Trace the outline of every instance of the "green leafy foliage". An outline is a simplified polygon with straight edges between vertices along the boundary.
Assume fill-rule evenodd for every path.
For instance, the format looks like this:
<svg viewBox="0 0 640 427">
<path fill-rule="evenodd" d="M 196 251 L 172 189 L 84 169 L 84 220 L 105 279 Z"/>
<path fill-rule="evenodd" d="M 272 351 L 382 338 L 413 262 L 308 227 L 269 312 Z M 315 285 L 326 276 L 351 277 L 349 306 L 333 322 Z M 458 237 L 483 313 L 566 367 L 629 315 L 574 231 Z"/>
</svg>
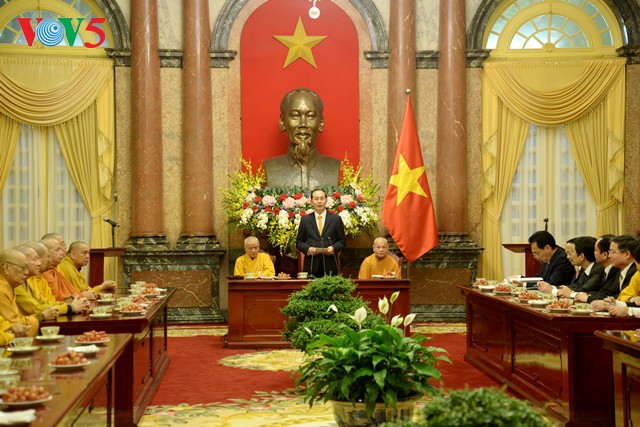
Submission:
<svg viewBox="0 0 640 427">
<path fill-rule="evenodd" d="M 512 397 L 497 388 L 479 388 L 453 391 L 446 395 L 435 398 L 426 404 L 421 413 L 418 421 L 412 422 L 386 423 L 383 427 L 552 427 L 551 423 L 544 418 L 539 412 L 528 403 Z"/>
<path fill-rule="evenodd" d="M 424 345 L 428 338 L 418 334 L 407 337 L 402 329 L 386 324 L 380 316 L 374 318 L 370 327 L 354 330 L 345 325 L 341 325 L 342 334 L 335 336 L 322 335 L 307 348 L 313 357 L 304 362 L 298 370 L 299 375 L 295 385 L 304 387 L 304 398 L 312 406 L 317 399 L 365 403 L 366 417 L 371 417 L 376 403 L 383 403 L 394 408 L 399 400 L 413 399 L 426 395 L 437 395 L 441 392 L 431 381 L 442 378 L 436 364 L 441 360 L 450 361 L 445 355 L 435 355 L 446 351 L 440 348 L 430 347 Z"/>
<path fill-rule="evenodd" d="M 342 333 L 340 325 L 344 324 L 353 329 L 357 327 L 356 323 L 349 317 L 348 313 L 353 313 L 357 309 L 366 305 L 362 298 L 352 296 L 356 288 L 355 282 L 340 276 L 326 276 L 312 281 L 301 290 L 291 294 L 287 305 L 280 310 L 286 318 L 283 336 L 295 348 L 306 350 L 308 345 L 318 336 L 322 334 L 334 336 Z M 368 325 L 374 319 L 373 312 L 367 307 L 369 318 Z M 333 305 L 337 312 L 329 308 Z"/>
</svg>

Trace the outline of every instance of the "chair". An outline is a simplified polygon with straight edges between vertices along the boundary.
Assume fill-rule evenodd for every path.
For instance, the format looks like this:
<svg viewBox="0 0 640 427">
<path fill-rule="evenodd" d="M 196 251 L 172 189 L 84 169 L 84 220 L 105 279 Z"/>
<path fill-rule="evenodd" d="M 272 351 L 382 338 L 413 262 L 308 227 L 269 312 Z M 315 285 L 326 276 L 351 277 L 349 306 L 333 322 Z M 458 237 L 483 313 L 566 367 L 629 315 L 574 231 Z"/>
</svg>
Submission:
<svg viewBox="0 0 640 427">
<path fill-rule="evenodd" d="M 399 256 L 395 253 L 390 251 L 388 254 L 391 258 L 395 260 L 398 265 L 399 270 L 401 273 L 401 277 L 402 275 L 402 269 L 404 262 L 404 258 L 400 256 Z"/>
<path fill-rule="evenodd" d="M 275 266 L 276 259 L 276 255 L 271 254 L 266 251 L 262 250 L 261 250 L 258 252 L 268 254 L 272 262 Z"/>
</svg>

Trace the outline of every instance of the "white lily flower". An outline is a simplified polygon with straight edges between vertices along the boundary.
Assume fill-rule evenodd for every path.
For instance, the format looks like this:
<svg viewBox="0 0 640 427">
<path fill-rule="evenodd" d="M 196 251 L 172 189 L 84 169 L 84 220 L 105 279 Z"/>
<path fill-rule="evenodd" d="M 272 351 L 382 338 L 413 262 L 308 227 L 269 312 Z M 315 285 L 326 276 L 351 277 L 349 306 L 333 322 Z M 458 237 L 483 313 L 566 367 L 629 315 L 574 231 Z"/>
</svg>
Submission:
<svg viewBox="0 0 640 427">
<path fill-rule="evenodd" d="M 385 296 L 383 299 L 381 299 L 379 298 L 378 304 L 378 308 L 379 312 L 386 315 L 388 313 L 389 309 L 389 302 Z"/>
<path fill-rule="evenodd" d="M 337 307 L 333 304 L 332 304 L 328 307 L 327 311 L 333 310 L 334 312 L 338 313 L 338 311 Z"/>
<path fill-rule="evenodd" d="M 403 320 L 403 317 L 400 315 L 395 315 L 391 320 L 391 326 L 396 327 L 397 327 L 402 324 Z"/>
<path fill-rule="evenodd" d="M 367 313 L 365 307 L 359 307 L 355 312 L 353 316 L 351 314 L 350 317 L 360 326 L 367 316 Z"/>
<path fill-rule="evenodd" d="M 305 331 L 309 333 L 309 335 L 313 337 L 313 333 L 308 327 L 304 327 Z"/>
<path fill-rule="evenodd" d="M 391 295 L 390 302 L 393 304 L 395 302 L 399 295 L 400 291 L 396 291 Z"/>
<path fill-rule="evenodd" d="M 413 321 L 415 319 L 416 315 L 415 313 L 411 313 L 406 316 L 404 320 L 404 325 L 405 327 L 410 325 Z"/>
</svg>

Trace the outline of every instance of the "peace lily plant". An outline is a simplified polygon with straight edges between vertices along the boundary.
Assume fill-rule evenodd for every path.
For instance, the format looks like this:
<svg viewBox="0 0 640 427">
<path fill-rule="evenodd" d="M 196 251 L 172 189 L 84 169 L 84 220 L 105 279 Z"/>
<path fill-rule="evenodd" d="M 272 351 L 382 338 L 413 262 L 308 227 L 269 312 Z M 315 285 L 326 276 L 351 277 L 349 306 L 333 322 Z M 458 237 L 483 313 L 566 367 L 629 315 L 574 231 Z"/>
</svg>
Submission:
<svg viewBox="0 0 640 427">
<path fill-rule="evenodd" d="M 410 412 L 398 414 L 395 410 L 400 402 L 410 400 L 414 401 L 424 396 L 441 395 L 440 390 L 432 383 L 442 378 L 436 364 L 441 360 L 449 362 L 447 357 L 435 353 L 445 353 L 444 349 L 422 345 L 429 339 L 421 334 L 405 335 L 405 331 L 414 320 L 415 314 L 405 316 L 397 315 L 389 319 L 393 303 L 400 293 L 396 291 L 389 300 L 385 297 L 378 302 L 378 308 L 381 314 L 374 319 L 369 327 L 363 328 L 362 324 L 368 316 L 365 307 L 358 308 L 351 317 L 358 326 L 356 331 L 342 324 L 342 335 L 333 337 L 322 335 L 307 348 L 311 356 L 298 369 L 299 377 L 295 384 L 304 389 L 304 398 L 311 406 L 319 399 L 326 401 L 350 402 L 354 408 L 358 403 L 365 408 L 354 418 L 366 418 L 356 425 L 377 425 L 385 419 L 379 419 L 379 414 L 389 408 L 393 409 L 391 419 L 405 419 L 412 414 L 416 403 L 412 403 Z M 337 419 L 339 425 L 348 425 Z M 336 307 L 329 308 L 337 311 Z"/>
</svg>

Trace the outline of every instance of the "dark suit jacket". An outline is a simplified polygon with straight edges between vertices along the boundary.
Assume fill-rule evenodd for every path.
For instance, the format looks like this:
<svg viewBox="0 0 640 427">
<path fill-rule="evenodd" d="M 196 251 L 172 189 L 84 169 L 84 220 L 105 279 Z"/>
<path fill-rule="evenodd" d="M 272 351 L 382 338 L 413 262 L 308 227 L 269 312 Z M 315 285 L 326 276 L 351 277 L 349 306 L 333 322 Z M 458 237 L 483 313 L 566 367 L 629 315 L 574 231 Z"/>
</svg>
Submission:
<svg viewBox="0 0 640 427">
<path fill-rule="evenodd" d="M 303 270 L 316 277 L 320 277 L 331 274 L 338 276 L 339 272 L 337 260 L 338 254 L 346 245 L 346 238 L 343 224 L 341 219 L 338 215 L 327 213 L 322 235 L 320 235 L 315 218 L 315 213 L 303 216 L 301 219 L 297 236 L 296 248 L 305 255 Z M 309 248 L 313 247 L 324 248 L 333 246 L 335 254 L 331 255 L 319 254 L 314 256 L 308 255 Z"/>
<path fill-rule="evenodd" d="M 588 276 L 585 272 L 581 267 L 578 277 L 570 287 L 573 291 L 590 293 L 598 291 L 602 287 L 603 283 L 604 269 L 601 264 L 594 263 Z"/>
<path fill-rule="evenodd" d="M 625 276 L 622 286 L 620 288 L 619 282 L 620 270 L 614 267 L 611 269 L 603 286 L 600 290 L 591 294 L 588 298 L 589 303 L 595 300 L 601 300 L 610 296 L 617 298 L 621 290 L 625 288 L 629 283 L 636 270 L 635 263 L 632 263 Z"/>
<path fill-rule="evenodd" d="M 567 285 L 571 284 L 575 275 L 575 268 L 569 261 L 563 248 L 557 247 L 548 264 L 543 264 L 540 273 L 540 277 L 542 277 L 544 281 L 554 286 Z"/>
</svg>

